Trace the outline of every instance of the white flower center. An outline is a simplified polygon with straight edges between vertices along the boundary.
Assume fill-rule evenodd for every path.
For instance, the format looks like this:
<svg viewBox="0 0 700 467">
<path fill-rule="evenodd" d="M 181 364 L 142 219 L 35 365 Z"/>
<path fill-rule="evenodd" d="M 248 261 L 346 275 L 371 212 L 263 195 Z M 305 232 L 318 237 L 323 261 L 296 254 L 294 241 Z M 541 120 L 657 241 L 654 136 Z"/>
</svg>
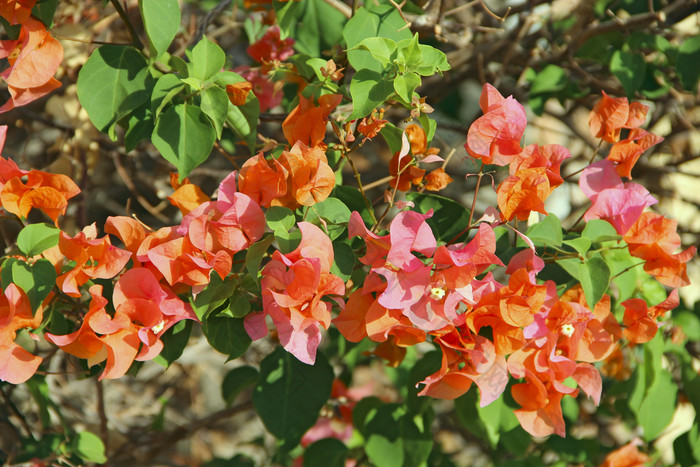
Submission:
<svg viewBox="0 0 700 467">
<path fill-rule="evenodd" d="M 162 319 L 158 324 L 152 327 L 151 329 L 154 334 L 156 334 L 160 333 L 163 329 L 165 325 L 165 323 Z"/>
<path fill-rule="evenodd" d="M 444 297 L 446 293 L 444 289 L 440 287 L 432 287 L 430 293 L 430 297 L 435 300 L 442 300 Z"/>
<path fill-rule="evenodd" d="M 565 324 L 561 326 L 561 333 L 567 337 L 571 337 L 573 334 L 575 329 L 574 329 L 573 325 L 569 324 Z"/>
</svg>

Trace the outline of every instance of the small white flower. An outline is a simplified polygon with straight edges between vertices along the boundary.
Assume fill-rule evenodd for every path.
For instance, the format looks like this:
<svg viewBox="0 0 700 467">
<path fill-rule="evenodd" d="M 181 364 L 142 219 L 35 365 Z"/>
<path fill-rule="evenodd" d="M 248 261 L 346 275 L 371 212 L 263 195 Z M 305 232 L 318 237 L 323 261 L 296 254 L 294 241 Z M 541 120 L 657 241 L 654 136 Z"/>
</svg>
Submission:
<svg viewBox="0 0 700 467">
<path fill-rule="evenodd" d="M 574 329 L 573 325 L 569 324 L 565 324 L 561 326 L 561 333 L 567 337 L 571 337 L 573 334 L 575 329 Z"/>
</svg>

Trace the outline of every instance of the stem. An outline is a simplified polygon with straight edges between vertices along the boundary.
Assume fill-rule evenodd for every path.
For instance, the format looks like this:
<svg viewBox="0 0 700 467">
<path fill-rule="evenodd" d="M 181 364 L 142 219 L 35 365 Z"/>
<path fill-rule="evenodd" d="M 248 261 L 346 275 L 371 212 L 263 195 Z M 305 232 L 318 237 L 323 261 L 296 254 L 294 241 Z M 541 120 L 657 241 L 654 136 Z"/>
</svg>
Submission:
<svg viewBox="0 0 700 467">
<path fill-rule="evenodd" d="M 469 217 L 468 223 L 467 227 L 453 238 L 450 242 L 450 244 L 453 243 L 460 237 L 471 229 L 472 227 L 473 216 L 475 208 L 478 193 L 481 181 L 483 177 L 483 169 L 484 165 L 483 160 L 479 168 L 477 183 L 475 189 L 471 207 Z"/>
<path fill-rule="evenodd" d="M 364 201 L 375 224 L 375 227 L 378 222 L 376 219 L 372 206 L 365 194 L 361 180 L 361 177 L 353 161 L 347 152 L 345 147 L 343 147 L 343 157 L 345 157 L 349 164 L 353 172 Z"/>
<path fill-rule="evenodd" d="M 34 440 L 36 440 L 35 436 L 31 430 L 27 421 L 23 414 L 19 410 L 14 403 L 5 392 L 1 387 L 0 389 L 0 394 L 12 413 L 19 419 L 20 423 L 25 431 L 26 431 L 28 436 Z"/>
<path fill-rule="evenodd" d="M 641 265 L 645 264 L 645 262 L 643 261 L 639 263 L 637 263 L 635 264 L 626 268 L 621 271 L 610 277 L 611 280 L 627 272 L 632 269 Z"/>
<path fill-rule="evenodd" d="M 144 46 L 139 37 L 121 4 L 120 4 L 118 0 L 110 0 L 118 14 L 125 24 L 130 35 L 131 36 L 133 45 L 137 47 L 138 49 L 143 50 Z"/>
<path fill-rule="evenodd" d="M 104 391 L 102 383 L 99 379 L 95 379 L 96 388 L 97 396 L 97 410 L 100 421 L 100 436 L 102 440 L 104 446 L 105 452 L 105 456 L 109 459 L 109 433 L 107 425 L 107 418 L 105 410 Z"/>
</svg>

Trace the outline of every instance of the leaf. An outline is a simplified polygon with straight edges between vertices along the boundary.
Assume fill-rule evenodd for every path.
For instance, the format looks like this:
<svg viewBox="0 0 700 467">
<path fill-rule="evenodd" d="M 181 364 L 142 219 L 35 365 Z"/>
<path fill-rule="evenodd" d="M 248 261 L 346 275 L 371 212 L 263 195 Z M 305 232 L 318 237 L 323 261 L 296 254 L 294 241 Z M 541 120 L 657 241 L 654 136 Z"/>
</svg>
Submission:
<svg viewBox="0 0 700 467">
<path fill-rule="evenodd" d="M 42 258 L 31 264 L 15 258 L 9 258 L 2 265 L 2 269 L 0 273 L 3 289 L 7 288 L 10 283 L 14 283 L 26 293 L 33 311 L 37 310 L 43 301 L 50 293 L 55 283 L 57 275 L 55 269 L 50 261 Z"/>
<path fill-rule="evenodd" d="M 342 32 L 347 20 L 345 16 L 324 0 L 307 0 L 300 2 L 274 3 L 277 17 L 277 21 L 284 36 L 291 36 L 296 40 L 294 47 L 298 52 L 318 57 L 326 50 L 330 49 L 334 46 L 343 44 Z"/>
<path fill-rule="evenodd" d="M 422 65 L 422 51 L 419 42 L 418 33 L 415 33 L 411 39 L 404 39 L 397 44 L 398 52 L 398 57 L 409 70 L 414 70 Z"/>
<path fill-rule="evenodd" d="M 51 28 L 53 25 L 53 20 L 55 12 L 59 2 L 59 0 L 41 0 L 36 3 L 32 9 L 31 15 L 40 20 L 47 28 Z"/>
<path fill-rule="evenodd" d="M 306 221 L 317 224 L 321 229 L 326 231 L 330 238 L 334 240 L 340 236 L 347 228 L 347 224 L 350 218 L 351 212 L 343 202 L 333 196 L 308 208 L 306 215 Z"/>
<path fill-rule="evenodd" d="M 587 222 L 580 236 L 590 239 L 592 243 L 599 243 L 607 241 L 620 239 L 620 237 L 613 226 L 607 221 L 600 219 L 592 219 Z"/>
<path fill-rule="evenodd" d="M 333 438 L 325 438 L 317 441 L 308 446 L 304 452 L 303 459 L 303 467 L 344 467 L 349 449 L 340 440 Z"/>
<path fill-rule="evenodd" d="M 396 94 L 408 104 L 411 103 L 413 94 L 416 88 L 421 84 L 421 80 L 418 74 L 411 72 L 401 75 L 399 75 L 394 79 L 393 84 Z"/>
<path fill-rule="evenodd" d="M 700 36 L 696 35 L 685 39 L 678 50 L 678 55 L 676 65 L 676 70 L 678 75 L 685 90 L 692 91 L 696 91 L 698 81 L 700 78 Z"/>
<path fill-rule="evenodd" d="M 332 368 L 323 354 L 318 352 L 314 366 L 302 363 L 280 346 L 275 351 L 266 357 L 260 364 L 260 378 L 253 394 L 253 403 L 258 414 L 269 432 L 282 441 L 290 448 L 298 444 L 302 436 L 316 421 L 320 411 L 329 398 L 334 375 Z"/>
<path fill-rule="evenodd" d="M 438 49 L 428 45 L 420 44 L 419 46 L 421 53 L 421 64 L 411 69 L 422 76 L 429 76 L 433 75 L 437 72 L 447 71 L 451 68 L 444 53 Z"/>
<path fill-rule="evenodd" d="M 534 77 L 530 91 L 531 95 L 537 94 L 552 93 L 565 89 L 568 82 L 564 69 L 556 65 L 550 64 L 543 69 Z"/>
<path fill-rule="evenodd" d="M 88 431 L 84 431 L 77 434 L 75 438 L 73 438 L 71 445 L 72 449 L 78 456 L 87 461 L 101 464 L 106 462 L 105 449 L 103 442 L 98 436 Z"/>
<path fill-rule="evenodd" d="M 260 104 L 254 93 L 250 92 L 247 97 L 246 103 L 242 106 L 236 106 L 229 102 L 227 121 L 230 125 L 238 137 L 247 143 L 251 151 L 254 152 L 256 143 L 258 119 L 260 111 Z"/>
<path fill-rule="evenodd" d="M 591 245 L 591 240 L 585 237 L 574 237 L 576 238 L 567 239 L 562 242 L 571 247 L 582 256 L 585 256 L 586 252 L 590 249 Z"/>
<path fill-rule="evenodd" d="M 228 110 L 230 102 L 227 94 L 225 90 L 217 86 L 212 86 L 206 88 L 201 91 L 201 109 L 209 118 L 212 122 L 216 131 L 217 138 L 220 138 L 223 128 L 224 122 L 226 121 L 228 114 Z"/>
<path fill-rule="evenodd" d="M 394 87 L 392 81 L 383 77 L 383 75 L 376 71 L 364 68 L 359 70 L 353 77 L 350 86 L 350 92 L 353 103 L 353 112 L 349 119 L 357 119 L 367 116 L 373 110 L 386 101 L 394 92 Z"/>
<path fill-rule="evenodd" d="M 125 122 L 120 122 L 121 126 L 126 126 L 124 141 L 126 153 L 132 151 L 139 142 L 150 139 L 154 128 L 154 123 L 150 109 L 150 104 L 146 102 L 131 113 Z"/>
<path fill-rule="evenodd" d="M 549 215 L 545 216 L 543 220 L 532 226 L 527 230 L 526 234 L 536 246 L 561 246 L 563 240 L 563 236 L 560 221 L 554 214 L 550 213 Z"/>
<path fill-rule="evenodd" d="M 613 54 L 610 63 L 610 70 L 618 79 L 622 85 L 628 97 L 632 97 L 640 87 L 644 78 L 646 67 L 646 63 L 642 55 L 621 50 L 616 50 Z"/>
<path fill-rule="evenodd" d="M 168 108 L 158 119 L 152 137 L 152 141 L 155 147 L 160 151 L 164 158 L 176 166 L 181 180 L 185 177 L 196 167 L 205 161 L 209 156 L 216 136 L 214 127 L 198 106 L 187 104 L 179 104 Z"/>
<path fill-rule="evenodd" d="M 153 360 L 157 363 L 167 368 L 181 356 L 189 340 L 192 329 L 192 320 L 186 319 L 178 322 L 165 332 L 161 337 L 163 344 L 163 348 L 159 355 Z"/>
<path fill-rule="evenodd" d="M 257 284 L 259 280 L 260 265 L 263 257 L 267 250 L 274 240 L 274 236 L 268 234 L 259 241 L 249 246 L 246 255 L 246 269 Z"/>
<path fill-rule="evenodd" d="M 224 378 L 221 387 L 222 396 L 227 406 L 233 405 L 238 395 L 244 390 L 250 386 L 257 383 L 259 378 L 259 372 L 254 367 L 248 366 L 239 366 L 229 371 Z"/>
<path fill-rule="evenodd" d="M 218 45 L 211 41 L 205 36 L 196 44 L 192 50 L 192 61 L 188 68 L 192 77 L 197 78 L 203 81 L 213 76 L 224 68 L 226 56 L 223 50 Z"/>
<path fill-rule="evenodd" d="M 678 388 L 672 379 L 670 373 L 664 370 L 660 370 L 655 376 L 653 383 L 648 388 L 644 399 L 639 409 L 637 416 L 637 420 L 644 430 L 643 438 L 647 441 L 651 441 L 658 437 L 661 433 L 671 421 L 676 407 L 676 396 Z"/>
<path fill-rule="evenodd" d="M 458 235 L 468 226 L 469 218 L 469 214 L 466 208 L 460 204 L 448 198 L 433 194 L 410 192 L 406 194 L 406 200 L 414 202 L 415 206 L 414 210 L 425 214 L 430 209 L 434 209 L 433 216 L 427 220 L 437 239 L 445 242 L 449 242 Z"/>
<path fill-rule="evenodd" d="M 30 224 L 23 228 L 18 234 L 16 242 L 19 249 L 25 256 L 30 257 L 40 254 L 58 244 L 60 231 L 58 228 L 41 223 L 43 224 Z"/>
<path fill-rule="evenodd" d="M 155 58 L 166 52 L 170 44 L 174 38 L 180 26 L 181 16 L 179 6 L 177 0 L 140 0 L 139 5 L 144 25 L 151 47 L 153 57 Z"/>
<path fill-rule="evenodd" d="M 100 131 L 105 132 L 111 129 L 116 122 L 133 111 L 149 99 L 152 79 L 148 71 L 146 60 L 142 54 L 134 48 L 126 46 L 105 45 L 96 49 L 79 72 L 77 86 L 77 94 L 80 102 L 87 112 L 92 122 Z"/>
<path fill-rule="evenodd" d="M 352 49 L 359 49 L 368 51 L 372 56 L 375 59 L 385 68 L 392 63 L 396 56 L 397 48 L 396 42 L 390 39 L 382 37 L 367 37 Z"/>
<path fill-rule="evenodd" d="M 270 206 L 265 214 L 267 226 L 274 232 L 278 230 L 289 231 L 296 223 L 296 219 L 293 211 L 289 208 L 278 206 Z"/>
<path fill-rule="evenodd" d="M 579 277 L 589 309 L 593 310 L 595 306 L 603 296 L 607 290 L 609 284 L 610 274 L 610 270 L 606 262 L 601 257 L 597 256 L 585 262 L 579 263 Z"/>
<path fill-rule="evenodd" d="M 197 294 L 196 298 L 190 298 L 190 303 L 197 317 L 202 321 L 215 309 L 220 307 L 236 290 L 238 286 L 237 280 L 231 276 L 223 280 L 216 274 L 211 274 L 210 282 L 202 291 Z"/>
<path fill-rule="evenodd" d="M 330 272 L 339 277 L 346 282 L 352 274 L 354 266 L 355 255 L 354 251 L 350 245 L 344 242 L 338 242 L 333 242 L 334 258 L 334 262 L 331 268 Z"/>
<path fill-rule="evenodd" d="M 151 111 L 157 119 L 165 107 L 170 104 L 173 100 L 185 87 L 184 81 L 174 74 L 165 74 L 156 80 L 155 85 L 154 83 L 150 101 Z"/>
<path fill-rule="evenodd" d="M 235 359 L 243 355 L 250 345 L 252 341 L 245 329 L 241 318 L 232 318 L 211 313 L 203 320 L 202 330 L 207 340 L 212 347 L 219 352 L 228 356 L 227 361 Z"/>
</svg>

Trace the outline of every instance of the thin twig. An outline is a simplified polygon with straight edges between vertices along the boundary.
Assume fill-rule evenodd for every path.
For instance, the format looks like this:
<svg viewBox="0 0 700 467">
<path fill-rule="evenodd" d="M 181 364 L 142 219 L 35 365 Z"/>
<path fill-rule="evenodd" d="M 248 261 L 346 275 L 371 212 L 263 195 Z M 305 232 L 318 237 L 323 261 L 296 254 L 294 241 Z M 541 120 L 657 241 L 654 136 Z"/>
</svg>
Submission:
<svg viewBox="0 0 700 467">
<path fill-rule="evenodd" d="M 97 398 L 97 410 L 100 421 L 100 436 L 104 445 L 106 458 L 109 459 L 109 433 L 107 425 L 107 418 L 105 410 L 104 391 L 102 383 L 99 379 L 95 379 Z"/>
<path fill-rule="evenodd" d="M 326 4 L 330 5 L 344 15 L 348 19 L 352 18 L 355 10 L 347 5 L 337 0 L 324 0 Z"/>
<path fill-rule="evenodd" d="M 25 417 L 19 410 L 14 403 L 5 392 L 3 388 L 0 388 L 0 394 L 12 413 L 19 419 L 20 423 L 25 431 L 27 432 L 27 436 L 31 437 L 32 439 L 36 439 Z"/>
<path fill-rule="evenodd" d="M 115 9 L 122 20 L 125 24 L 130 35 L 131 36 L 133 45 L 142 50 L 145 48 L 139 37 L 121 4 L 120 4 L 119 0 L 110 0 Z"/>
<path fill-rule="evenodd" d="M 119 153 L 116 152 L 111 155 L 118 173 L 127 187 L 131 192 L 142 207 L 148 211 L 152 215 L 160 221 L 165 223 L 169 222 L 170 219 L 148 201 L 139 191 L 125 168 L 121 162 Z"/>
</svg>

